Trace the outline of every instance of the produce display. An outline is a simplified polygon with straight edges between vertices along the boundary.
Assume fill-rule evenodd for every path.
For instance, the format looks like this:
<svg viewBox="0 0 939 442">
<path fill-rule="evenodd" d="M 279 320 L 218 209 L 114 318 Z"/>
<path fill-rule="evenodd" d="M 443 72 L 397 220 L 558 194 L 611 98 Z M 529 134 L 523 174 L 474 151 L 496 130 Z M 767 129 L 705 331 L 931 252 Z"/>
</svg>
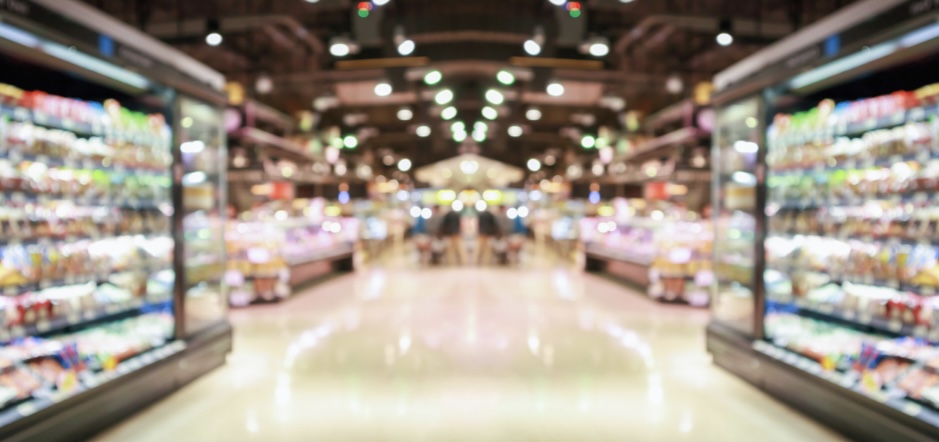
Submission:
<svg viewBox="0 0 939 442">
<path fill-rule="evenodd" d="M 630 201 L 618 200 L 613 202 L 614 214 L 606 217 L 588 217 L 580 219 L 580 233 L 588 252 L 648 267 L 649 283 L 648 293 L 654 298 L 671 301 L 680 301 L 701 306 L 707 305 L 709 301 L 708 288 L 713 280 L 712 267 L 712 256 L 713 232 L 710 222 L 701 220 L 699 215 L 676 206 L 660 203 L 653 208 L 641 200 Z"/>
<path fill-rule="evenodd" d="M 234 305 L 242 305 L 257 301 L 270 301 L 287 297 L 293 291 L 289 284 L 292 267 L 325 260 L 337 255 L 350 253 L 358 237 L 359 227 L 357 219 L 326 215 L 323 199 L 311 200 L 295 200 L 292 205 L 275 202 L 243 214 L 238 219 L 230 222 L 226 231 L 228 283 L 235 288 L 230 295 L 230 302 Z"/>
<path fill-rule="evenodd" d="M 826 100 L 804 113 L 777 116 L 768 132 L 768 176 L 766 259 L 767 336 L 778 344 L 818 361 L 826 370 L 851 374 L 839 381 L 846 387 L 935 407 L 939 406 L 939 374 L 937 362 L 939 337 L 939 246 L 939 201 L 933 195 L 939 187 L 939 121 L 935 118 L 939 84 L 920 89 L 843 103 Z"/>
<path fill-rule="evenodd" d="M 0 427 L 7 422 L 12 407 L 73 393 L 106 380 L 126 360 L 162 344 L 173 336 L 172 298 L 175 278 L 172 269 L 174 243 L 168 216 L 172 211 L 170 167 L 172 163 L 170 130 L 162 115 L 132 112 L 113 100 L 97 103 L 55 96 L 39 91 L 26 91 L 0 83 L 0 298 Z"/>
</svg>

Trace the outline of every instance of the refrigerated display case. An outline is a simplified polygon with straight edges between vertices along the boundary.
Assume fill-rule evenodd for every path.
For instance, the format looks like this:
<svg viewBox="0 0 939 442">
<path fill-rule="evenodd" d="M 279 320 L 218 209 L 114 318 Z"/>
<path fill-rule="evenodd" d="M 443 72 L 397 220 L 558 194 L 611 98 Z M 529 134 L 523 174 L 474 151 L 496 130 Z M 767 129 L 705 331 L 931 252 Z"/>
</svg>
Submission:
<svg viewBox="0 0 939 442">
<path fill-rule="evenodd" d="M 939 167 L 939 78 L 933 74 L 939 65 L 939 11 L 926 1 L 861 1 L 717 75 L 720 132 L 734 134 L 716 144 L 715 194 L 729 207 L 737 202 L 727 191 L 728 185 L 751 183 L 753 210 L 741 210 L 740 225 L 751 226 L 749 236 L 721 226 L 714 258 L 718 275 L 715 292 L 714 318 L 708 328 L 708 346 L 716 363 L 853 438 L 864 440 L 939 440 L 939 308 L 939 271 L 936 218 L 939 201 L 934 197 Z M 721 307 L 730 268 L 725 263 L 746 255 L 748 281 L 737 281 L 751 306 L 729 316 Z M 750 103 L 755 112 L 742 112 L 731 118 L 742 103 Z M 753 162 L 739 161 L 740 152 L 752 152 Z M 734 216 L 726 209 L 715 217 L 719 221 Z"/>
<path fill-rule="evenodd" d="M 34 0 L 25 8 L 0 8 L 0 174 L 0 438 L 7 440 L 49 440 L 85 438 L 224 362 L 230 343 L 230 328 L 223 318 L 214 327 L 197 334 L 180 321 L 188 303 L 179 286 L 187 279 L 180 270 L 186 240 L 175 216 L 183 213 L 182 173 L 180 144 L 189 140 L 179 128 L 177 105 L 185 94 L 219 101 L 224 78 L 186 57 L 83 4 L 69 0 Z M 215 139 L 216 146 L 224 153 L 224 140 Z"/>
</svg>

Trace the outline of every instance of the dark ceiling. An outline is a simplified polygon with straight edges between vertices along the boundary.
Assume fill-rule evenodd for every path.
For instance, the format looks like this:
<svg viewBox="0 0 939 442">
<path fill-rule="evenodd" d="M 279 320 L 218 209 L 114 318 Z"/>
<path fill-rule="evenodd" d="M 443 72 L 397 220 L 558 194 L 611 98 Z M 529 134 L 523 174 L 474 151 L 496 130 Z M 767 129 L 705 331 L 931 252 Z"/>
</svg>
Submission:
<svg viewBox="0 0 939 442">
<path fill-rule="evenodd" d="M 432 94 L 441 87 L 453 89 L 460 119 L 470 126 L 479 119 L 486 89 L 500 87 L 507 99 L 485 142 L 478 146 L 480 153 L 519 165 L 547 149 L 576 152 L 575 137 L 567 136 L 572 129 L 592 133 L 602 126 L 619 129 L 623 111 L 603 104 L 602 96 L 623 97 L 627 109 L 647 114 L 690 96 L 693 86 L 768 44 L 852 2 L 844 0 L 583 0 L 582 15 L 574 19 L 565 8 L 547 0 L 388 0 L 364 18 L 358 16 L 356 0 L 84 0 L 89 3 L 169 43 L 246 86 L 249 95 L 285 112 L 311 111 L 316 97 L 337 96 L 339 105 L 320 112 L 319 127 L 340 126 L 345 133 L 366 127 L 377 129 L 361 149 L 384 149 L 412 157 L 417 166 L 456 154 L 459 147 L 448 137 L 449 122 L 442 122 Z M 361 44 L 360 52 L 339 59 L 329 54 L 330 40 L 345 36 Z M 610 54 L 597 59 L 578 50 L 585 39 L 596 36 L 610 40 Z M 522 44 L 540 27 L 545 35 L 542 52 L 536 58 L 526 54 Z M 394 34 L 399 27 L 417 46 L 407 58 L 397 54 Z M 500 86 L 494 75 L 506 67 L 519 71 L 519 81 L 511 86 Z M 203 36 L 216 20 L 225 40 L 218 48 L 207 45 Z M 431 88 L 420 81 L 427 69 L 439 69 L 445 76 L 440 84 Z M 736 41 L 726 48 L 714 41 L 721 26 L 730 26 Z M 560 80 L 567 89 L 562 97 L 547 96 L 545 86 L 551 80 Z M 262 95 L 252 86 L 261 75 L 273 79 L 273 90 Z M 373 87 L 380 81 L 389 81 L 395 92 L 387 97 L 376 97 Z M 514 124 L 525 124 L 525 134 L 516 140 L 507 135 L 506 128 Z M 666 90 L 666 79 L 677 76 L 685 86 L 679 93 Z M 419 138 L 413 129 L 421 123 L 433 128 L 434 137 Z M 525 110 L 537 105 L 544 117 L 537 121 L 525 120 Z M 415 112 L 412 121 L 399 121 L 396 112 L 405 105 Z M 358 114 L 359 121 L 350 121 L 348 114 Z"/>
</svg>

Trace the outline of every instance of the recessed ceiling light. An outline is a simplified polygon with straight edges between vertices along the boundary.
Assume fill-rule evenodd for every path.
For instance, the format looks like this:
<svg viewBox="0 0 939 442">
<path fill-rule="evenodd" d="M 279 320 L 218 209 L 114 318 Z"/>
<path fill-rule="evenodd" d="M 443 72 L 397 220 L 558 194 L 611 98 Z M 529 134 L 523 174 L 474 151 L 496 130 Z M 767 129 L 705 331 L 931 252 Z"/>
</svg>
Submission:
<svg viewBox="0 0 939 442">
<path fill-rule="evenodd" d="M 437 70 L 433 70 L 424 75 L 424 80 L 425 84 L 430 85 L 434 85 L 440 82 L 443 77 L 441 72 Z"/>
<path fill-rule="evenodd" d="M 465 131 L 461 131 L 459 132 L 454 132 L 453 135 L 453 140 L 456 142 L 462 142 L 466 140 L 467 135 Z"/>
<path fill-rule="evenodd" d="M 528 160 L 527 165 L 528 169 L 533 172 L 537 172 L 541 169 L 541 165 L 540 161 L 534 158 Z"/>
<path fill-rule="evenodd" d="M 541 45 L 535 41 L 531 39 L 524 42 L 523 47 L 526 53 L 530 55 L 535 56 L 539 55 L 541 51 Z"/>
<path fill-rule="evenodd" d="M 541 111 L 537 108 L 529 108 L 526 112 L 525 116 L 528 120 L 533 121 L 537 121 L 541 119 L 542 115 Z"/>
<path fill-rule="evenodd" d="M 452 106 L 450 106 L 446 108 L 441 112 L 441 117 L 445 120 L 449 120 L 454 118 L 457 114 L 458 113 L 456 108 Z"/>
<path fill-rule="evenodd" d="M 609 48 L 608 44 L 601 42 L 592 43 L 589 47 L 589 53 L 593 56 L 597 57 L 601 57 L 605 56 L 609 54 Z"/>
<path fill-rule="evenodd" d="M 515 76 L 507 70 L 502 70 L 497 73 L 497 80 L 501 83 L 507 85 L 512 85 L 515 81 Z"/>
<path fill-rule="evenodd" d="M 716 36 L 716 40 L 719 45 L 724 46 L 728 46 L 732 44 L 734 40 L 733 36 L 729 33 L 725 32 L 721 32 Z"/>
<path fill-rule="evenodd" d="M 412 112 L 410 108 L 404 107 L 406 108 L 401 108 L 397 113 L 397 118 L 402 121 L 408 121 L 412 119 L 413 117 L 413 110 Z"/>
<path fill-rule="evenodd" d="M 495 105 L 501 105 L 504 101 L 504 95 L 500 92 L 494 89 L 491 89 L 486 92 L 485 97 L 487 101 Z"/>
<path fill-rule="evenodd" d="M 466 127 L 464 122 L 460 121 L 456 121 L 450 125 L 451 132 L 458 132 L 465 131 Z"/>
<path fill-rule="evenodd" d="M 416 46 L 413 40 L 407 39 L 398 44 L 397 49 L 400 55 L 405 56 L 409 55 L 414 52 Z"/>
<path fill-rule="evenodd" d="M 425 125 L 421 125 L 416 128 L 416 134 L 420 137 L 425 138 L 423 137 L 428 137 L 431 133 L 432 132 L 430 127 Z"/>
<path fill-rule="evenodd" d="M 453 100 L 454 96 L 453 92 L 449 89 L 444 89 L 440 91 L 435 95 L 435 102 L 439 105 L 443 105 L 449 103 Z"/>
<path fill-rule="evenodd" d="M 217 32 L 212 32 L 207 34 L 205 38 L 206 43 L 212 46 L 218 46 L 223 42 L 223 38 L 221 34 Z"/>
<path fill-rule="evenodd" d="M 482 116 L 490 120 L 494 120 L 499 117 L 498 116 L 498 111 L 490 106 L 487 106 L 482 109 Z"/>
<path fill-rule="evenodd" d="M 517 125 L 513 125 L 508 128 L 508 134 L 512 137 L 520 137 L 523 133 L 524 132 L 522 127 Z"/>
<path fill-rule="evenodd" d="M 564 86 L 558 82 L 553 82 L 547 85 L 546 91 L 550 95 L 556 97 L 562 96 L 564 94 L 565 90 Z"/>
<path fill-rule="evenodd" d="M 356 137 L 352 135 L 349 135 L 343 138 L 343 144 L 346 148 L 350 148 L 351 149 L 357 147 L 358 143 L 358 141 Z"/>
<path fill-rule="evenodd" d="M 374 91 L 377 96 L 384 97 L 388 96 L 393 92 L 392 86 L 388 83 L 382 82 L 375 85 Z"/>
<path fill-rule="evenodd" d="M 398 163 L 398 169 L 403 172 L 405 172 L 409 171 L 412 165 L 411 160 L 404 158 L 405 159 L 401 159 Z"/>
<path fill-rule="evenodd" d="M 488 132 L 488 124 L 485 122 L 481 121 L 477 121 L 474 125 L 474 131 L 477 131 L 485 133 Z"/>
</svg>

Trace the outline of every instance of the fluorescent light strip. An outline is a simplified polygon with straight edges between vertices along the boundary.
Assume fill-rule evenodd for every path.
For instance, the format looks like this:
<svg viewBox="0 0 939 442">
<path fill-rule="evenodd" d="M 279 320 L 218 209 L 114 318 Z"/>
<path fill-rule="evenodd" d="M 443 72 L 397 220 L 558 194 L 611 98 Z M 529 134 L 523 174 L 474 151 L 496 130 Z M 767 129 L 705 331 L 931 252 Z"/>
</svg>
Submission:
<svg viewBox="0 0 939 442">
<path fill-rule="evenodd" d="M 939 37 L 939 22 L 913 31 L 900 38 L 900 45 L 904 47 L 911 47 L 919 44 Z"/>
<path fill-rule="evenodd" d="M 46 42 L 41 44 L 41 49 L 48 54 L 56 57 L 60 59 L 74 64 L 139 89 L 147 89 L 150 84 L 146 78 L 138 74 L 114 65 L 79 51 L 70 49 L 57 43 Z"/>
<path fill-rule="evenodd" d="M 796 76 L 790 82 L 790 86 L 794 89 L 800 89 L 806 87 L 861 66 L 890 54 L 894 52 L 897 48 L 896 42 L 890 42 L 877 45 L 821 66 L 811 71 Z"/>
<path fill-rule="evenodd" d="M 39 39 L 33 35 L 27 32 L 12 26 L 0 23 L 0 37 L 27 47 L 35 47 L 39 45 Z"/>
</svg>

